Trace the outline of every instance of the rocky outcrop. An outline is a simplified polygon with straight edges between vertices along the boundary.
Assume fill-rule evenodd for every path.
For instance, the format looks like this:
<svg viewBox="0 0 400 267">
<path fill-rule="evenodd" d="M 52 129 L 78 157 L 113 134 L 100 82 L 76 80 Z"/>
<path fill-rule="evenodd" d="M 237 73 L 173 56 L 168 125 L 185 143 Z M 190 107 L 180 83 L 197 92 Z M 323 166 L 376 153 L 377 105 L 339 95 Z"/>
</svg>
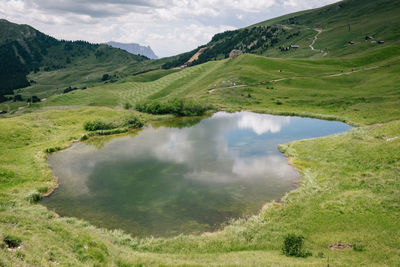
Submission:
<svg viewBox="0 0 400 267">
<path fill-rule="evenodd" d="M 240 50 L 232 50 L 229 55 L 229 58 L 232 59 L 233 59 L 243 54 L 244 53 Z"/>
</svg>

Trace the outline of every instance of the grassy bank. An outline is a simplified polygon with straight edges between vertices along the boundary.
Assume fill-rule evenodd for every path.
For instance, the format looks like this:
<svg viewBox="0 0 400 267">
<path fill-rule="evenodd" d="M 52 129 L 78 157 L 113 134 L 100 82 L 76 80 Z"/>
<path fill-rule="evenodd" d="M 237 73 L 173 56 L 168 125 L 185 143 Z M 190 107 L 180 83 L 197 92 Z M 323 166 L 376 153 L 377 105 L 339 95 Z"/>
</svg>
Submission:
<svg viewBox="0 0 400 267">
<path fill-rule="evenodd" d="M 396 265 L 400 260 L 400 219 L 399 193 L 400 187 L 400 111 L 398 47 L 392 47 L 373 54 L 340 60 L 329 59 L 309 60 L 268 59 L 247 54 L 236 59 L 208 63 L 163 76 L 156 80 L 143 78 L 143 82 L 128 80 L 52 97 L 39 105 L 26 108 L 24 115 L 0 119 L 0 263 L 4 265 L 69 265 L 73 266 L 186 265 L 270 265 L 275 264 L 298 265 Z M 169 100 L 176 97 L 193 97 L 227 110 L 243 109 L 262 112 L 299 115 L 342 120 L 361 126 L 346 133 L 323 138 L 296 141 L 279 147 L 302 174 L 301 187 L 286 195 L 282 203 L 269 203 L 256 216 L 231 222 L 220 232 L 198 236 L 180 236 L 173 238 L 152 238 L 138 239 L 116 230 L 99 229 L 83 221 L 72 218 L 62 218 L 31 200 L 34 195 L 52 189 L 56 183 L 46 161 L 46 148 L 65 148 L 85 133 L 84 122 L 99 119 L 115 121 L 136 111 L 121 109 L 125 101 L 132 104 L 145 99 Z M 306 239 L 305 247 L 314 255 L 304 259 L 285 257 L 281 251 L 283 237 L 288 233 L 302 234 Z M 22 241 L 19 248 L 8 248 L 3 239 L 8 236 L 14 236 Z M 138 114 L 143 121 L 163 120 L 165 116 Z M 333 244 L 351 245 L 361 249 L 330 249 Z M 230 81 L 237 83 L 236 87 L 230 87 Z"/>
</svg>

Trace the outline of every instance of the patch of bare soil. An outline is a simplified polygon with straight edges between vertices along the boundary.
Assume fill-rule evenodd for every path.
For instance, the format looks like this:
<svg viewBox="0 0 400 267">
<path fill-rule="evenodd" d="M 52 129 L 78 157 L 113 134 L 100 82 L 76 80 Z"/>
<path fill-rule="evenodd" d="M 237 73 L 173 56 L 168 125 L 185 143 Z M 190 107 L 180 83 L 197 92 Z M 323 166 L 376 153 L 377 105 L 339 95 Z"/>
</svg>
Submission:
<svg viewBox="0 0 400 267">
<path fill-rule="evenodd" d="M 336 243 L 332 244 L 330 246 L 331 251 L 332 250 L 336 250 L 351 249 L 353 248 L 353 245 L 349 244 L 345 244 Z"/>
</svg>

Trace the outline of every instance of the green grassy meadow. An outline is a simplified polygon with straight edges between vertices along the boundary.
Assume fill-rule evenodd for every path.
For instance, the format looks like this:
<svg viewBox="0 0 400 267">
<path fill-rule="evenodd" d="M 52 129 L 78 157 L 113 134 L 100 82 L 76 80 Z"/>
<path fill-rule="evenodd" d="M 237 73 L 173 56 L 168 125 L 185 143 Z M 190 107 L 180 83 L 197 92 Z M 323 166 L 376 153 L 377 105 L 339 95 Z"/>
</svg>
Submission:
<svg viewBox="0 0 400 267">
<path fill-rule="evenodd" d="M 399 46 L 386 45 L 349 57 L 337 58 L 293 59 L 269 58 L 245 54 L 233 60 L 214 61 L 178 71 L 156 71 L 124 78 L 114 83 L 103 84 L 65 94 L 51 96 L 45 101 L 30 106 L 0 119 L 0 266 L 181 266 L 259 266 L 280 265 L 351 266 L 356 265 L 379 266 L 396 266 L 400 261 L 400 79 Z M 345 133 L 317 139 L 301 140 L 282 145 L 278 148 L 289 157 L 289 161 L 300 171 L 302 177 L 299 188 L 289 193 L 278 203 L 267 203 L 257 215 L 228 222 L 221 231 L 199 235 L 182 235 L 171 238 L 136 238 L 118 230 L 97 228 L 84 221 L 74 218 L 63 218 L 34 201 L 36 196 L 48 192 L 58 184 L 47 163 L 45 150 L 49 148 L 65 148 L 85 134 L 83 123 L 97 118 L 116 119 L 134 112 L 147 123 L 169 119 L 171 115 L 156 116 L 123 109 L 125 103 L 134 104 L 142 100 L 166 100 L 177 97 L 189 97 L 213 104 L 216 110 L 236 111 L 246 110 L 264 113 L 296 115 L 343 121 L 358 127 Z M 305 236 L 305 246 L 313 255 L 306 258 L 285 257 L 281 251 L 284 236 L 290 232 Z M 20 238 L 20 248 L 8 248 L 2 240 L 9 235 Z M 330 249 L 333 244 L 349 244 L 359 249 Z M 111 137 L 94 137 L 105 142 Z M 229 82 L 237 83 L 233 88 Z"/>
</svg>

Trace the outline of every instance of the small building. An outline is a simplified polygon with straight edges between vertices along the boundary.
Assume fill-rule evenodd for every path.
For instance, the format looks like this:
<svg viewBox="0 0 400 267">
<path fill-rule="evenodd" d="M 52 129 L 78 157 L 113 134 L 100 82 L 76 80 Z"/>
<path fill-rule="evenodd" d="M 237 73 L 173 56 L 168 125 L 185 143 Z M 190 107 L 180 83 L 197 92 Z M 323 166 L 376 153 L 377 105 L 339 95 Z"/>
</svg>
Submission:
<svg viewBox="0 0 400 267">
<path fill-rule="evenodd" d="M 349 41 L 348 44 L 353 45 L 356 43 L 352 41 Z"/>
<path fill-rule="evenodd" d="M 297 45 L 292 45 L 291 44 L 290 49 L 295 49 L 295 50 L 299 48 L 301 46 Z"/>
<path fill-rule="evenodd" d="M 377 42 L 380 44 L 384 44 L 386 42 L 382 40 Z"/>
<path fill-rule="evenodd" d="M 374 40 L 369 43 L 374 44 L 378 43 Z"/>
<path fill-rule="evenodd" d="M 0 110 L 0 114 L 6 114 L 8 112 L 6 111 Z"/>
</svg>

